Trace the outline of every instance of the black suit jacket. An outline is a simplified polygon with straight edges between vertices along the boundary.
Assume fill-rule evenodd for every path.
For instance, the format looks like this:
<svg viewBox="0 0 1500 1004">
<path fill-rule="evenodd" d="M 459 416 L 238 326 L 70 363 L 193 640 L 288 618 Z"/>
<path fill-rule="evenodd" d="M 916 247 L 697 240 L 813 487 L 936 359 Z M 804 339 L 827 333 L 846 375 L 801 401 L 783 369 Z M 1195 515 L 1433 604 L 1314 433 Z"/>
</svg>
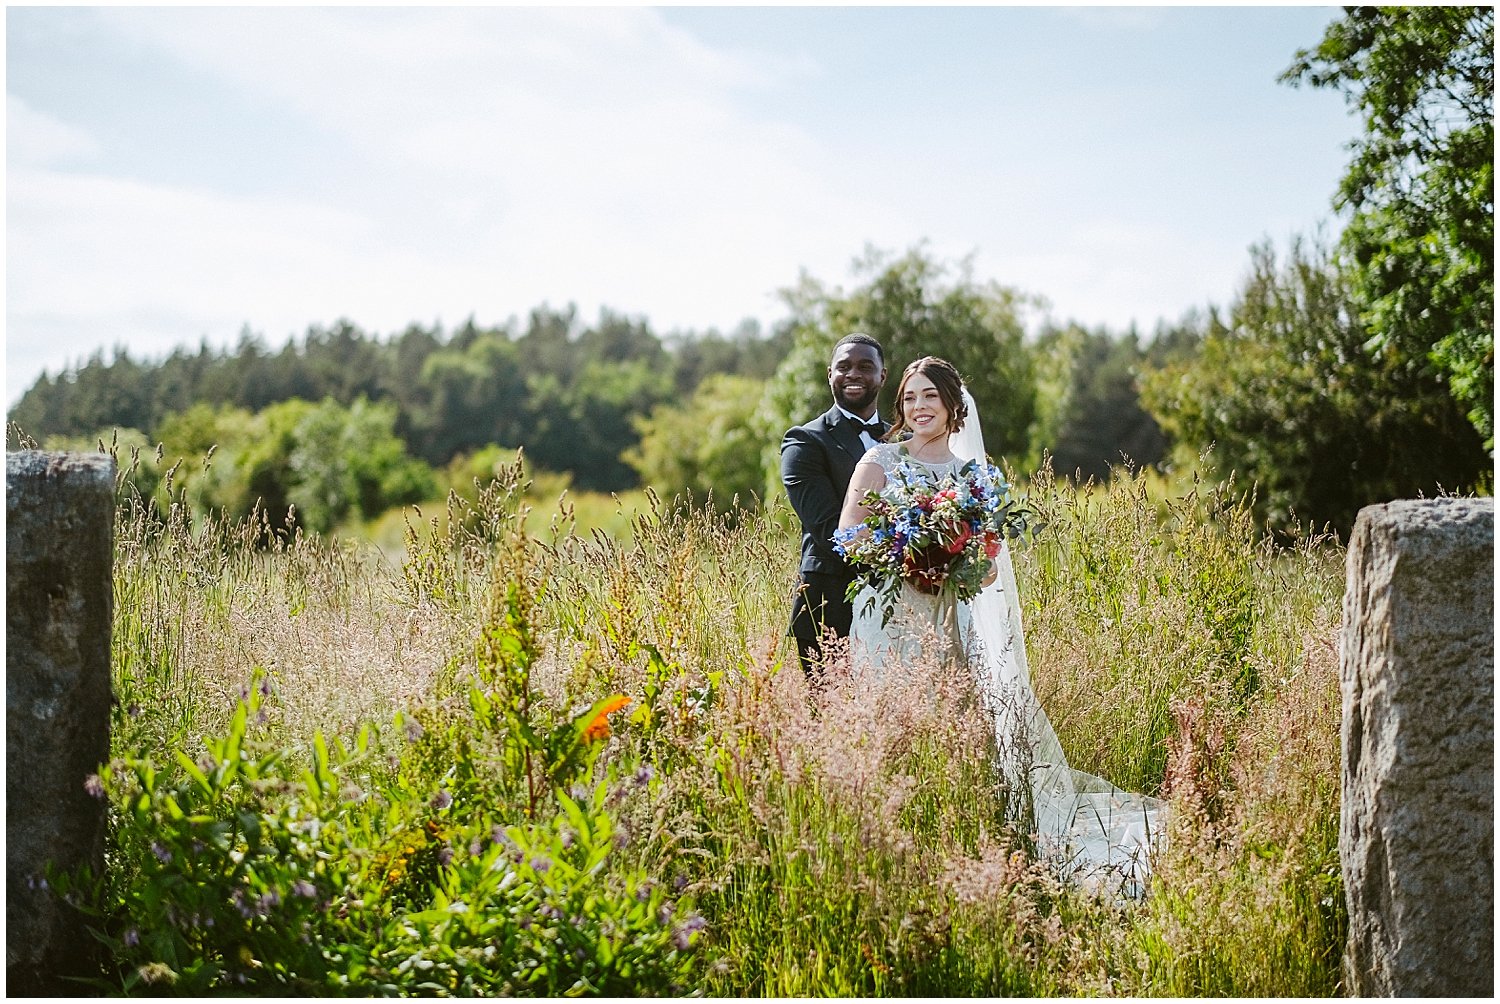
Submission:
<svg viewBox="0 0 1500 1004">
<path fill-rule="evenodd" d="M 836 575 L 852 580 L 854 572 L 833 548 L 831 539 L 838 525 L 844 498 L 855 467 L 866 450 L 858 431 L 836 406 L 819 417 L 786 433 L 781 446 L 781 475 L 789 500 L 801 523 L 802 537 L 800 571 Z"/>
</svg>

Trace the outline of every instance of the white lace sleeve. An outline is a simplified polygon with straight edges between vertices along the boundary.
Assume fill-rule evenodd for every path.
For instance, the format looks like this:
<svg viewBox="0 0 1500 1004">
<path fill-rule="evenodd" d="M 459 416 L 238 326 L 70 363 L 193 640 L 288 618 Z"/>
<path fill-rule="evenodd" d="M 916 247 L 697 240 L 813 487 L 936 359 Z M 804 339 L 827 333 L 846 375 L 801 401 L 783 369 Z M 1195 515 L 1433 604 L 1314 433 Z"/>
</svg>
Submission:
<svg viewBox="0 0 1500 1004">
<path fill-rule="evenodd" d="M 872 462 L 878 464 L 889 478 L 901 462 L 902 456 L 899 444 L 889 443 L 878 443 L 863 454 L 860 462 Z"/>
</svg>

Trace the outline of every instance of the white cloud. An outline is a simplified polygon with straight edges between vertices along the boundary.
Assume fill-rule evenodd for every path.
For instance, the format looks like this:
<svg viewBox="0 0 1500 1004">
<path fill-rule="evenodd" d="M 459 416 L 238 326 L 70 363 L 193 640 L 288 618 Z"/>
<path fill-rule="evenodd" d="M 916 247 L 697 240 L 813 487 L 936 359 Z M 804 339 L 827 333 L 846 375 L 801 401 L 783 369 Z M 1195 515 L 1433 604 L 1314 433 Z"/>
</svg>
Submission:
<svg viewBox="0 0 1500 1004">
<path fill-rule="evenodd" d="M 6 107 L 6 156 L 9 167 L 57 164 L 91 157 L 98 152 L 98 143 L 83 130 L 36 111 L 15 95 L 7 94 Z"/>
</svg>

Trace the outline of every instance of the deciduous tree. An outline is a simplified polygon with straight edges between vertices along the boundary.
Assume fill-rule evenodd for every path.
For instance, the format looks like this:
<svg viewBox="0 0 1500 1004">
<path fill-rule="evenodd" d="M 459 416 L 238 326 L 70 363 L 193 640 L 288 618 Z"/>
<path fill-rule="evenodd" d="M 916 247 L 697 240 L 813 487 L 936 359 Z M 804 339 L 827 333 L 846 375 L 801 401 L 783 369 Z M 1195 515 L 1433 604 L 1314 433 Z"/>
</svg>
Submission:
<svg viewBox="0 0 1500 1004">
<path fill-rule="evenodd" d="M 1348 7 L 1315 48 L 1300 51 L 1282 80 L 1339 89 L 1364 118 L 1364 135 L 1351 146 L 1354 154 L 1334 203 L 1353 212 L 1342 243 L 1358 266 L 1354 288 L 1372 348 L 1384 367 L 1433 367 L 1493 450 L 1494 233 L 1493 222 L 1494 9 L 1488 6 Z"/>
</svg>

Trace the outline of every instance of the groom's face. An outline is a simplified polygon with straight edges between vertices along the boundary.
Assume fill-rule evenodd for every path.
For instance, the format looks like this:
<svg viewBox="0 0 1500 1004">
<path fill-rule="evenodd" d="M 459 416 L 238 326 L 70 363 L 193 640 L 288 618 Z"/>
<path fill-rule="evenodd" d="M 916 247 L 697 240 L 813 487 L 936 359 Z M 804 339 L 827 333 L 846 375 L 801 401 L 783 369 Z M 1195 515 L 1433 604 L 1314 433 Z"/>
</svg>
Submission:
<svg viewBox="0 0 1500 1004">
<path fill-rule="evenodd" d="M 829 366 L 829 384 L 836 404 L 853 413 L 867 419 L 875 412 L 878 396 L 886 377 L 886 371 L 876 350 L 870 345 L 858 343 L 847 343 L 838 347 Z"/>
</svg>

